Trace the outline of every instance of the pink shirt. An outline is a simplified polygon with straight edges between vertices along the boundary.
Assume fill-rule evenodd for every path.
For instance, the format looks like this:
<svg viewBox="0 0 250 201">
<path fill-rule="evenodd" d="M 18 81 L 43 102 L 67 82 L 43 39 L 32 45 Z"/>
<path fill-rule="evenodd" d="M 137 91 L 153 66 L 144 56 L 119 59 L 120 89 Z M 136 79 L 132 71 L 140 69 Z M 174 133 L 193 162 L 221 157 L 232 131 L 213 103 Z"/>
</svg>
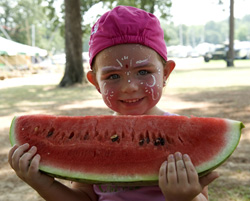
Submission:
<svg viewBox="0 0 250 201">
<path fill-rule="evenodd" d="M 165 199 L 159 187 L 158 186 L 140 187 L 125 187 L 110 185 L 106 184 L 108 185 L 94 185 L 94 189 L 95 193 L 99 196 L 99 201 L 165 201 Z"/>
<path fill-rule="evenodd" d="M 137 186 L 127 187 L 117 186 L 109 184 L 103 184 L 101 185 L 94 185 L 94 190 L 97 195 L 98 195 L 99 199 L 99 201 L 165 201 L 165 199 L 159 187 L 160 186 L 156 186 L 138 187 Z M 166 113 L 163 115 L 168 116 L 174 116 L 177 114 Z"/>
</svg>

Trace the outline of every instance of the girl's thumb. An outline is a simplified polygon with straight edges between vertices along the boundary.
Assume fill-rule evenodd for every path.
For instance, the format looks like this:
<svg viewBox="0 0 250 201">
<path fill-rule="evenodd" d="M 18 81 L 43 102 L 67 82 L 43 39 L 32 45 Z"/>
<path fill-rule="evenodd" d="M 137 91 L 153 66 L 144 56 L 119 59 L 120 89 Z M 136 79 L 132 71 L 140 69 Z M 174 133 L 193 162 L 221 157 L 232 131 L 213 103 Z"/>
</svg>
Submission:
<svg viewBox="0 0 250 201">
<path fill-rule="evenodd" d="M 199 180 L 202 187 L 203 188 L 212 182 L 219 177 L 219 176 L 218 172 L 213 171 L 213 172 L 210 173 L 200 178 Z"/>
</svg>

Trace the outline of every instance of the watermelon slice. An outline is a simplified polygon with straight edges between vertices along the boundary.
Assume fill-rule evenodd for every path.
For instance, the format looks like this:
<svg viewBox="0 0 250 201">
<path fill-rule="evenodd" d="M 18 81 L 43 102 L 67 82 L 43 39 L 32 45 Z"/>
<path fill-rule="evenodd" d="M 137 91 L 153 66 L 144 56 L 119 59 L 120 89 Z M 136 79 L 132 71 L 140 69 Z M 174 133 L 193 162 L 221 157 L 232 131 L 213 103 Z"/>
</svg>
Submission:
<svg viewBox="0 0 250 201">
<path fill-rule="evenodd" d="M 14 117 L 11 125 L 10 134 L 11 145 L 28 143 L 32 146 L 37 146 L 38 152 L 41 156 L 40 170 L 57 177 L 73 180 L 91 183 L 107 183 L 152 185 L 158 182 L 158 171 L 163 161 L 167 159 L 168 155 L 177 151 L 188 154 L 193 162 L 199 175 L 204 175 L 211 171 L 220 165 L 232 154 L 239 142 L 241 134 L 241 130 L 244 126 L 241 122 L 232 120 L 217 118 L 209 118 L 178 116 L 96 116 L 74 117 L 42 115 L 28 115 L 24 116 Z"/>
</svg>

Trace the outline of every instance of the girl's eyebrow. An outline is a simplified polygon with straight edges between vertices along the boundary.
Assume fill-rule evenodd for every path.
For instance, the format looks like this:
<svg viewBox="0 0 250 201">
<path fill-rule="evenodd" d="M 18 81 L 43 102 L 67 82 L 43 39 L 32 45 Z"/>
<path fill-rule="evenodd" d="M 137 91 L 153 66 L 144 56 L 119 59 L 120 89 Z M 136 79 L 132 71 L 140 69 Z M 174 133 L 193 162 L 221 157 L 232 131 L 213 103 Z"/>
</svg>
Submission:
<svg viewBox="0 0 250 201">
<path fill-rule="evenodd" d="M 121 70 L 121 67 L 119 66 L 104 66 L 103 68 L 102 66 L 101 72 L 103 73 L 107 73 L 115 71 Z"/>
<path fill-rule="evenodd" d="M 118 66 L 105 66 L 101 68 L 101 73 L 103 74 L 107 74 L 111 72 L 118 71 L 119 71 L 124 67 Z M 133 66 L 135 68 L 133 69 L 138 69 L 148 67 L 155 66 L 152 63 L 148 62 L 139 62 Z"/>
<path fill-rule="evenodd" d="M 148 67 L 154 66 L 155 65 L 149 62 L 144 62 L 142 63 L 138 63 L 134 65 L 135 68 L 139 68 Z"/>
</svg>

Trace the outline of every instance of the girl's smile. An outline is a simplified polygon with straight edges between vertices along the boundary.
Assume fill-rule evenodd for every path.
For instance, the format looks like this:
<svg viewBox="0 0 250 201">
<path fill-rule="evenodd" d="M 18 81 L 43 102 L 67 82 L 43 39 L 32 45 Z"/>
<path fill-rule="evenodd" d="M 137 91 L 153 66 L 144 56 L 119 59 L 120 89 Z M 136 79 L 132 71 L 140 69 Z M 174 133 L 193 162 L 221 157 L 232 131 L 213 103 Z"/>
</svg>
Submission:
<svg viewBox="0 0 250 201">
<path fill-rule="evenodd" d="M 93 83 L 102 95 L 103 99 L 107 106 L 119 114 L 128 115 L 139 115 L 151 113 L 155 113 L 158 109 L 156 106 L 162 94 L 163 84 L 174 67 L 172 69 L 164 66 L 159 55 L 155 51 L 148 47 L 136 44 L 123 44 L 110 47 L 97 54 L 94 64 L 95 74 L 91 70 L 87 76 L 90 82 Z"/>
</svg>

